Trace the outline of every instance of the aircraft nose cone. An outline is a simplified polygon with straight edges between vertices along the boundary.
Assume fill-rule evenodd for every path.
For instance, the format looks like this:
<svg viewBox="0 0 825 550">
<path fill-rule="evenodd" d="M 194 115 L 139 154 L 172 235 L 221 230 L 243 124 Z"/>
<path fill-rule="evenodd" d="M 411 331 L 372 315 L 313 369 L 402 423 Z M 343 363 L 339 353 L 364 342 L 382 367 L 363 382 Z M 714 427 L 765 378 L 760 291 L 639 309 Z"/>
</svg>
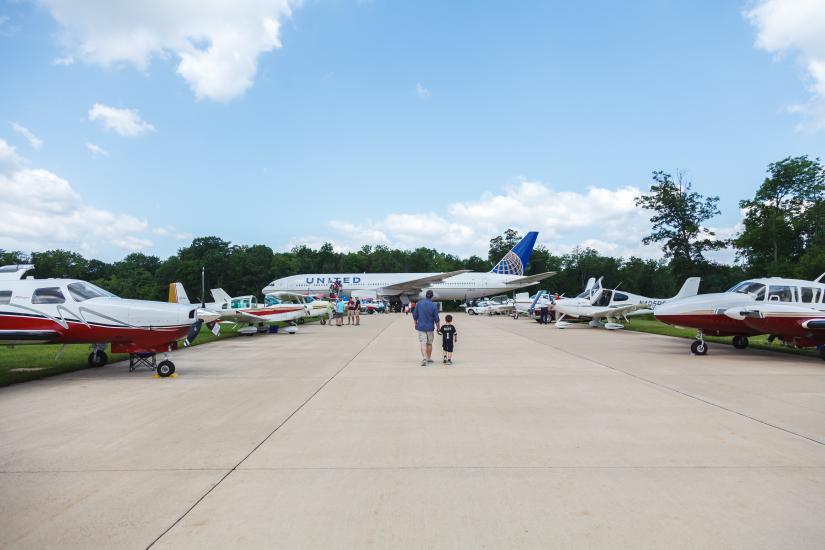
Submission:
<svg viewBox="0 0 825 550">
<path fill-rule="evenodd" d="M 219 319 L 220 315 L 214 312 L 205 309 L 199 308 L 196 312 L 196 318 L 205 322 L 208 323 L 215 321 Z"/>
</svg>

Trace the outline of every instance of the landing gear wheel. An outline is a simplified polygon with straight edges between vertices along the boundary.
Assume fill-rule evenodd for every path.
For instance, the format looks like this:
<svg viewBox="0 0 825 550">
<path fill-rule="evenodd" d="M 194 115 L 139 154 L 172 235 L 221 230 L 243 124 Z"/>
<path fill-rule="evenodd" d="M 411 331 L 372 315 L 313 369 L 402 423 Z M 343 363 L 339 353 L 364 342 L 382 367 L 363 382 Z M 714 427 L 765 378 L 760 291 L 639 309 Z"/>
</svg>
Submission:
<svg viewBox="0 0 825 550">
<path fill-rule="evenodd" d="M 301 318 L 297 320 L 298 325 L 299 324 L 303 324 L 305 323 L 305 319 L 303 318 Z"/>
<path fill-rule="evenodd" d="M 95 350 L 89 354 L 88 358 L 88 362 L 89 366 L 97 368 L 106 365 L 108 359 L 107 355 L 104 351 L 100 350 Z"/>
<path fill-rule="evenodd" d="M 691 352 L 695 355 L 706 355 L 708 350 L 707 345 L 703 340 L 697 340 L 692 343 L 691 348 Z"/>
<path fill-rule="evenodd" d="M 325 325 L 327 321 L 326 319 L 322 318 L 320 321 L 321 326 L 322 325 Z"/>
<path fill-rule="evenodd" d="M 168 377 L 175 373 L 175 366 L 173 362 L 168 360 L 165 360 L 160 362 L 157 366 L 157 374 L 161 377 Z"/>
<path fill-rule="evenodd" d="M 476 311 L 472 309 L 469 309 L 467 313 L 471 315 L 476 315 Z"/>
<path fill-rule="evenodd" d="M 747 337 L 742 335 L 734 336 L 732 341 L 733 345 L 736 349 L 744 349 L 748 347 L 749 341 Z"/>
</svg>

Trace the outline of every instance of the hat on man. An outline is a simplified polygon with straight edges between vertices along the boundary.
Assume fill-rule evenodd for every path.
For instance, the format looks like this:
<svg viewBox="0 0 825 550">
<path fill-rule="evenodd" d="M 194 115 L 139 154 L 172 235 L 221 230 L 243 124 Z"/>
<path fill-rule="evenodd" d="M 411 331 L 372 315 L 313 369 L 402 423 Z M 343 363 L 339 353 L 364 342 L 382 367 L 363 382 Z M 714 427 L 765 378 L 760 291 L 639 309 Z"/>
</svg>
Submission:
<svg viewBox="0 0 825 550">
<path fill-rule="evenodd" d="M 430 299 L 432 298 L 434 294 L 432 290 L 427 290 L 425 296 L 426 294 L 426 298 Z"/>
</svg>

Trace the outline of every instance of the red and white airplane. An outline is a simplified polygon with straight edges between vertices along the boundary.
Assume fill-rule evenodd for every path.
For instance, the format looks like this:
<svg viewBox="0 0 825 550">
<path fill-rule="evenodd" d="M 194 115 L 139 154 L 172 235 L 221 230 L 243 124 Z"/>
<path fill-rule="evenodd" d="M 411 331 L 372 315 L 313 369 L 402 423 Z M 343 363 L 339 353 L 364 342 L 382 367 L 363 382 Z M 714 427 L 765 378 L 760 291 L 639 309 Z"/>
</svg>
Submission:
<svg viewBox="0 0 825 550">
<path fill-rule="evenodd" d="M 266 305 L 260 305 L 254 295 L 232 297 L 221 288 L 210 291 L 215 301 L 201 304 L 203 308 L 217 314 L 221 322 L 231 322 L 248 325 L 237 332 L 248 335 L 267 331 L 266 326 L 272 323 L 285 322 L 293 323 L 309 315 L 310 306 L 303 301 L 286 301 L 267 296 Z M 190 304 L 189 299 L 181 282 L 170 283 L 169 296 L 169 301 L 181 304 Z M 294 327 L 288 327 L 286 332 L 294 333 L 298 330 Z M 217 325 L 214 330 L 219 330 Z"/>
<path fill-rule="evenodd" d="M 678 300 L 659 306 L 655 311 L 656 318 L 671 325 L 698 328 L 697 336 L 690 349 L 694 354 L 705 355 L 708 350 L 703 335 L 733 336 L 733 344 L 738 350 L 748 347 L 748 336 L 768 334 L 790 346 L 799 347 L 817 347 L 825 360 L 825 287 L 824 274 L 814 281 L 772 277 L 743 281 L 724 293 L 704 294 Z"/>
<path fill-rule="evenodd" d="M 140 365 L 151 367 L 163 378 L 175 373 L 175 365 L 169 358 L 169 352 L 176 348 L 178 340 L 193 339 L 203 322 L 212 322 L 218 318 L 217 314 L 196 307 L 153 301 L 122 299 L 88 282 L 72 279 L 23 279 L 23 274 L 35 266 L 29 265 L 0 266 L 0 345 L 57 344 L 91 344 L 92 349 L 88 358 L 89 366 L 100 367 L 107 363 L 106 344 L 111 344 L 112 353 L 128 353 L 130 357 L 130 372 Z M 163 354 L 163 360 L 157 364 L 155 354 Z"/>
</svg>

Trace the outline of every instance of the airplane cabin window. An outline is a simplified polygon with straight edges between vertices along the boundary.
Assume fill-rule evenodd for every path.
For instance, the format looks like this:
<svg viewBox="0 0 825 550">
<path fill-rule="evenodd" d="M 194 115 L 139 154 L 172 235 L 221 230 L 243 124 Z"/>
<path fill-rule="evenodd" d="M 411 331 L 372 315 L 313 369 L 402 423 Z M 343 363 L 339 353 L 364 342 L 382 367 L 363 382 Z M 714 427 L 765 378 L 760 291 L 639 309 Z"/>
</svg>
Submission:
<svg viewBox="0 0 825 550">
<path fill-rule="evenodd" d="M 9 304 L 11 300 L 12 292 L 13 291 L 0 291 L 0 305 Z"/>
<path fill-rule="evenodd" d="M 613 297 L 613 301 L 619 302 L 620 301 L 626 301 L 628 300 L 628 296 L 626 294 L 618 292 L 615 292 Z"/>
<path fill-rule="evenodd" d="M 763 301 L 765 297 L 765 291 L 766 287 L 764 284 L 756 282 L 747 281 L 735 286 L 727 292 L 732 292 L 744 294 L 749 294 L 753 295 L 756 301 Z"/>
<path fill-rule="evenodd" d="M 817 303 L 819 296 L 819 288 L 803 287 L 800 290 L 800 301 L 804 303 Z"/>
<path fill-rule="evenodd" d="M 794 291 L 793 287 L 784 285 L 771 285 L 769 292 L 769 301 L 790 302 L 794 302 Z"/>
<path fill-rule="evenodd" d="M 66 285 L 69 293 L 75 301 L 80 302 L 93 298 L 100 297 L 114 297 L 114 295 L 95 286 L 84 282 L 77 282 Z"/>
<path fill-rule="evenodd" d="M 58 304 L 65 303 L 65 298 L 60 288 L 58 287 L 43 287 L 35 290 L 32 296 L 31 303 L 34 304 Z"/>
</svg>

